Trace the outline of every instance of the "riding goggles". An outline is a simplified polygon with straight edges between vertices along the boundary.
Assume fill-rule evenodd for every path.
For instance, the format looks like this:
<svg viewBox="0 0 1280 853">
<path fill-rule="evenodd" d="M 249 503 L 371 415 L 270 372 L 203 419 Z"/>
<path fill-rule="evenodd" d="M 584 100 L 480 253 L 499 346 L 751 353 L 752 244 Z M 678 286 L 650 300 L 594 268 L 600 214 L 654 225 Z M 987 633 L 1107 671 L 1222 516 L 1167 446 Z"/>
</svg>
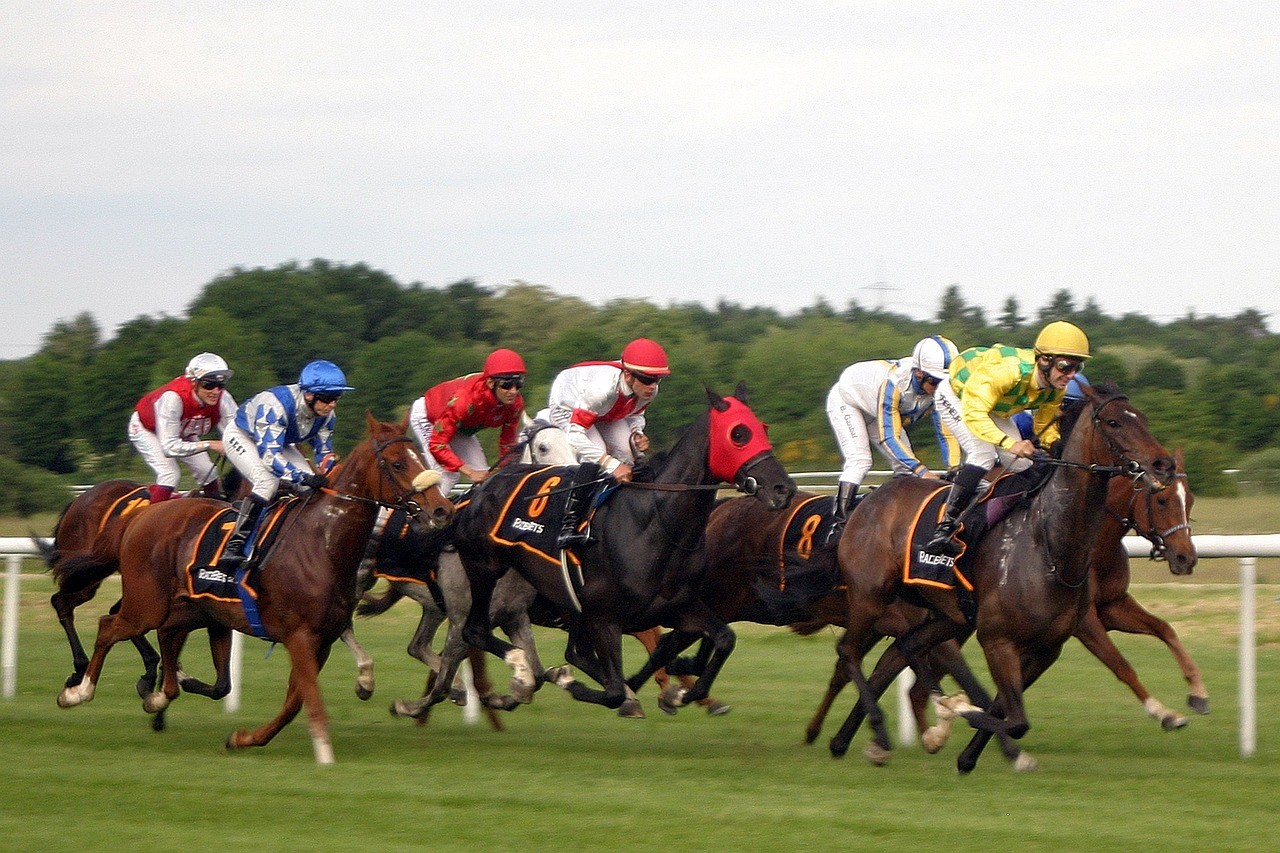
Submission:
<svg viewBox="0 0 1280 853">
<path fill-rule="evenodd" d="M 1074 374 L 1079 372 L 1083 366 L 1083 361 L 1079 359 L 1060 357 L 1056 357 L 1051 360 L 1051 367 L 1064 374 Z"/>
<path fill-rule="evenodd" d="M 342 396 L 342 392 L 312 392 L 316 402 L 327 404 L 336 403 Z"/>
<path fill-rule="evenodd" d="M 636 381 L 643 385 L 647 386 L 656 385 L 661 382 L 662 376 L 654 376 L 634 371 L 630 371 L 632 377 Z"/>
<path fill-rule="evenodd" d="M 523 375 L 517 374 L 508 374 L 506 375 L 496 375 L 492 377 L 495 382 L 496 387 L 503 390 L 522 389 L 525 379 Z"/>
<path fill-rule="evenodd" d="M 208 379 L 201 379 L 197 382 L 202 389 L 207 390 L 222 389 L 226 387 L 226 380 Z"/>
</svg>

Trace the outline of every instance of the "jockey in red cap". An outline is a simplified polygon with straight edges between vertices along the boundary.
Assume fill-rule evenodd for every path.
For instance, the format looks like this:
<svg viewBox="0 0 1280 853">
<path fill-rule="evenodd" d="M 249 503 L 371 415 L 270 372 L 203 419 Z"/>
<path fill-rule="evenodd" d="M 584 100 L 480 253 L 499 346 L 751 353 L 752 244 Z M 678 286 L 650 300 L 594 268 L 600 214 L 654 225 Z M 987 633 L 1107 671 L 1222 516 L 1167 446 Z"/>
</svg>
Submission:
<svg viewBox="0 0 1280 853">
<path fill-rule="evenodd" d="M 486 358 L 483 371 L 444 382 L 430 388 L 410 406 L 409 425 L 424 452 L 428 466 L 442 474 L 441 489 L 447 493 L 464 475 L 473 483 L 481 482 L 489 473 L 489 467 L 476 433 L 485 428 L 499 428 L 498 452 L 501 456 L 515 444 L 524 411 L 524 403 L 521 393 L 527 371 L 522 358 L 511 349 L 497 349 Z"/>
</svg>

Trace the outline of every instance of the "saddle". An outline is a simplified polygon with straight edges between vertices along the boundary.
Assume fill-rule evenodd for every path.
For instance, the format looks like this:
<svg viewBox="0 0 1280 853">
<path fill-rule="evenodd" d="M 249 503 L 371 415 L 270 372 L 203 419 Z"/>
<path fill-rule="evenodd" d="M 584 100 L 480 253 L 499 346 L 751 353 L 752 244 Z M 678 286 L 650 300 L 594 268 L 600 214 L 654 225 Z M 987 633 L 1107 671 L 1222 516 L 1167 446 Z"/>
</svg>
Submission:
<svg viewBox="0 0 1280 853">
<path fill-rule="evenodd" d="M 977 544 L 988 529 L 1006 516 L 1016 507 L 1030 500 L 1046 483 L 1051 469 L 1047 466 L 1033 466 L 1025 472 L 1003 473 L 990 483 L 988 488 L 961 516 L 956 538 L 961 546 L 961 553 L 956 558 L 928 553 L 923 549 L 945 513 L 948 486 L 941 486 L 926 497 L 917 508 L 905 551 L 902 558 L 904 584 L 957 590 L 962 611 L 972 624 L 976 616 L 972 566 Z"/>
<path fill-rule="evenodd" d="M 827 531 L 832 523 L 835 507 L 835 497 L 818 495 L 808 498 L 796 504 L 768 553 L 768 568 L 763 568 L 753 579 L 752 583 L 756 598 L 738 618 L 760 624 L 787 625 L 813 618 L 808 606 L 833 591 L 840 581 L 834 546 L 825 545 Z"/>
<path fill-rule="evenodd" d="M 557 565 L 561 562 L 557 541 L 574 473 L 573 467 L 549 466 L 532 470 L 524 474 L 512 490 L 489 532 L 490 538 L 496 543 L 515 546 Z M 590 508 L 583 522 L 588 524 L 596 511 L 616 489 L 613 483 L 597 483 L 582 503 Z M 566 551 L 566 556 L 576 565 L 581 565 L 576 555 Z M 589 486 L 577 485 L 579 491 Z"/>
<path fill-rule="evenodd" d="M 123 518 L 139 509 L 150 506 L 150 493 L 147 486 L 139 486 L 116 499 L 102 516 L 98 526 L 98 532 L 101 533 L 109 523 L 119 518 Z"/>
</svg>

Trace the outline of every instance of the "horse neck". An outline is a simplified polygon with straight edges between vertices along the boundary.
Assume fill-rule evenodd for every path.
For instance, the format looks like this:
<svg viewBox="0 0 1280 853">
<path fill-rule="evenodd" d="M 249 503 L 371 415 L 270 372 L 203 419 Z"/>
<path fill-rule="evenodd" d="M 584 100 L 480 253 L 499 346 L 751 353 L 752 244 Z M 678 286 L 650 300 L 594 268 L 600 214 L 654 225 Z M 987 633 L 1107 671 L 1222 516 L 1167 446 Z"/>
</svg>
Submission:
<svg viewBox="0 0 1280 853">
<path fill-rule="evenodd" d="M 636 513 L 641 516 L 657 516 L 663 527 L 669 546 L 688 550 L 701 540 L 715 500 L 715 491 L 710 489 L 694 489 L 674 491 L 652 491 L 634 488 L 624 490 L 635 496 L 632 500 L 641 508 Z M 711 485 L 715 483 L 708 466 L 708 418 L 704 416 L 689 429 L 654 469 L 654 482 L 666 485 Z M 676 526 L 682 531 L 696 531 L 696 535 L 676 536 Z"/>
<path fill-rule="evenodd" d="M 1036 498 L 1035 506 L 1039 517 L 1038 532 L 1043 539 L 1050 568 L 1064 584 L 1073 587 L 1087 579 L 1093 546 L 1098 542 L 1108 515 L 1106 508 L 1109 484 L 1109 477 L 1075 467 L 1063 466 L 1055 470 L 1047 485 Z M 1070 434 L 1062 455 L 1064 461 L 1086 464 L 1096 463 L 1112 464 L 1111 460 L 1092 459 L 1093 422 L 1082 417 Z"/>
</svg>

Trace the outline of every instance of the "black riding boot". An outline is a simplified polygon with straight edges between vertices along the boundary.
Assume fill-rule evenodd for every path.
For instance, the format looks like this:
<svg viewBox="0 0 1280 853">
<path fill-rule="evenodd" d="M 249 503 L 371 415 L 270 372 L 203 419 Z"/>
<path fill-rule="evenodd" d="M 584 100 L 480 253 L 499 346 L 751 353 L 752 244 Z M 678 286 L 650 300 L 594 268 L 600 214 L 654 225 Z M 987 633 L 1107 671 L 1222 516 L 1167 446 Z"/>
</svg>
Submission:
<svg viewBox="0 0 1280 853">
<path fill-rule="evenodd" d="M 824 543 L 824 547 L 834 547 L 838 542 L 853 507 L 858 489 L 860 484 L 842 481 L 838 482 L 838 490 L 835 500 L 835 506 L 831 525 Z"/>
<path fill-rule="evenodd" d="M 927 553 L 939 556 L 957 557 L 961 552 L 961 545 L 953 539 L 958 523 L 958 519 L 971 502 L 986 471 L 980 466 L 965 463 L 958 471 L 946 503 L 944 519 L 937 525 L 933 536 L 923 549 Z"/>
<path fill-rule="evenodd" d="M 241 501 L 235 526 L 223 550 L 223 554 L 218 564 L 220 568 L 234 569 L 239 567 L 247 557 L 246 548 L 248 538 L 263 510 L 269 503 L 255 495 L 251 494 Z"/>
<path fill-rule="evenodd" d="M 589 535 L 589 530 L 579 530 L 579 522 L 582 509 L 593 492 L 592 485 L 599 475 L 599 466 L 594 463 L 585 463 L 578 466 L 570 484 L 561 527 L 557 540 L 557 549 L 562 550 L 572 546 L 585 546 L 592 541 Z"/>
</svg>

